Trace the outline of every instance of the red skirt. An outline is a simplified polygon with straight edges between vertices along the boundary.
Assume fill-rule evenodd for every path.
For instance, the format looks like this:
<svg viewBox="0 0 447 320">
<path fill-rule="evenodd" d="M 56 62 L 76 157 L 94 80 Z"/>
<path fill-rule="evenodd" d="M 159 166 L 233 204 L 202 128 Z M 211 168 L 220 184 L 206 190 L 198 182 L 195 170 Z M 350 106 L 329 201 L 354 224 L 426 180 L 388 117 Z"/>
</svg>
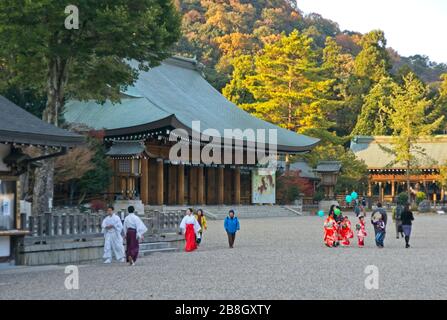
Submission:
<svg viewBox="0 0 447 320">
<path fill-rule="evenodd" d="M 196 250 L 197 248 L 196 236 L 193 224 L 188 224 L 186 225 L 185 238 L 186 242 L 185 246 L 185 250 L 186 252 L 190 252 Z"/>
</svg>

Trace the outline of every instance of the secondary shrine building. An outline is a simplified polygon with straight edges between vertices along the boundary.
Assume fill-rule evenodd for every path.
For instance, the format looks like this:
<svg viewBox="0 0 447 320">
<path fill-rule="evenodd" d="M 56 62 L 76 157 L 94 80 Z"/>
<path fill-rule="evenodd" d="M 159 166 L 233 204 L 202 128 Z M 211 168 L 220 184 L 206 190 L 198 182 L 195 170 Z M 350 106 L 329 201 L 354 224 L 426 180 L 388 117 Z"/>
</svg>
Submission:
<svg viewBox="0 0 447 320">
<path fill-rule="evenodd" d="M 275 203 L 275 172 L 260 174 L 262 156 L 257 153 L 265 145 L 266 155 L 276 155 L 278 159 L 288 154 L 309 152 L 320 140 L 281 128 L 252 116 L 229 101 L 210 85 L 204 78 L 202 71 L 203 66 L 192 59 L 174 57 L 166 60 L 159 66 L 140 73 L 139 78 L 133 86 L 123 90 L 120 104 L 113 104 L 109 101 L 103 104 L 92 101 L 68 101 L 65 107 L 64 119 L 71 124 L 79 124 L 95 130 L 104 130 L 105 141 L 114 171 L 113 181 L 108 192 L 116 199 L 142 200 L 145 205 L 188 205 L 205 204 L 210 205 L 233 204 Z M 173 159 L 172 148 L 179 145 L 179 141 L 185 149 L 180 158 Z M 234 135 L 229 139 L 226 131 L 231 131 Z M 224 147 L 219 143 L 225 140 Z M 204 156 L 212 159 L 207 161 Z"/>
<path fill-rule="evenodd" d="M 32 115 L 0 95 L 0 263 L 14 261 L 20 241 L 23 237 L 29 233 L 26 221 L 32 211 L 21 208 L 27 203 L 23 201 L 23 191 L 20 182 L 20 177 L 32 168 L 41 160 L 52 158 L 65 154 L 69 148 L 75 147 L 84 143 L 84 137 L 61 129 L 47 123 Z M 21 148 L 31 146 L 43 148 L 47 151 L 45 155 L 33 158 L 23 153 Z"/>
<path fill-rule="evenodd" d="M 406 172 L 405 165 L 399 163 L 395 163 L 394 156 L 388 151 L 392 149 L 392 137 L 386 136 L 367 137 L 363 136 L 356 136 L 351 142 L 351 150 L 356 154 L 357 158 L 363 160 L 366 164 L 369 171 L 368 188 L 368 196 L 379 200 L 383 202 L 392 202 L 399 193 L 407 191 Z M 420 152 L 414 152 L 415 160 L 417 169 L 412 170 L 410 174 L 410 190 L 413 196 L 419 191 L 423 191 L 431 201 L 445 201 L 445 190 L 439 186 L 440 173 L 439 166 L 447 164 L 447 136 L 442 135 L 430 138 L 420 139 L 415 148 Z"/>
</svg>

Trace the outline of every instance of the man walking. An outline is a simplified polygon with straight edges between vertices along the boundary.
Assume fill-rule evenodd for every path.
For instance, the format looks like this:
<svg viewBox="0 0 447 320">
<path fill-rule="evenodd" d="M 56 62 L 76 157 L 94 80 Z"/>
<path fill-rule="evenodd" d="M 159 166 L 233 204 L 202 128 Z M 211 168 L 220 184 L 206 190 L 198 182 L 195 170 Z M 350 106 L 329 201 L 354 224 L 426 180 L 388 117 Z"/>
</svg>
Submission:
<svg viewBox="0 0 447 320">
<path fill-rule="evenodd" d="M 398 202 L 397 206 L 393 209 L 393 213 L 392 217 L 395 223 L 396 231 L 396 238 L 399 239 L 399 235 L 401 235 L 403 238 L 404 236 L 402 228 L 402 214 L 404 210 L 404 205 L 400 202 Z"/>
<path fill-rule="evenodd" d="M 135 208 L 132 206 L 128 206 L 128 215 L 124 221 L 124 233 L 126 237 L 126 247 L 127 245 L 126 254 L 127 262 L 132 266 L 134 266 L 139 255 L 139 242 L 144 241 L 144 233 L 148 230 L 141 219 L 135 214 Z"/>
<path fill-rule="evenodd" d="M 375 238 L 376 244 L 378 248 L 384 248 L 384 242 L 386 233 L 387 215 L 386 210 L 383 208 L 381 203 L 379 202 L 377 205 L 377 209 L 374 210 L 371 217 L 371 223 L 373 224 L 375 233 Z"/>
<path fill-rule="evenodd" d="M 112 262 L 112 255 L 114 254 L 116 259 L 121 262 L 125 262 L 124 248 L 122 235 L 123 227 L 122 223 L 120 219 L 114 212 L 114 208 L 110 205 L 107 210 L 108 216 L 103 220 L 102 225 L 102 232 L 105 238 L 104 249 L 104 254 L 103 258 L 106 260 L 103 262 L 107 264 Z"/>
</svg>

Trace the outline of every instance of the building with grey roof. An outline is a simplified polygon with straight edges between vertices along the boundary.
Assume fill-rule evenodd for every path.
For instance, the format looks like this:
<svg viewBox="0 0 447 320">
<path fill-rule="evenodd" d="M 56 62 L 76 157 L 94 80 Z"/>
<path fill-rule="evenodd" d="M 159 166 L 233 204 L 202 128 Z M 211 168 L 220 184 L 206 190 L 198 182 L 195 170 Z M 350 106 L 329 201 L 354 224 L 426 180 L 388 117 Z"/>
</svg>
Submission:
<svg viewBox="0 0 447 320">
<path fill-rule="evenodd" d="M 351 142 L 351 149 L 358 159 L 365 162 L 369 171 L 369 180 L 368 195 L 376 198 L 382 201 L 392 201 L 396 195 L 407 190 L 406 165 L 397 161 L 392 151 L 393 149 L 392 137 L 388 136 L 377 136 L 373 137 L 363 136 L 355 136 Z M 413 194 L 419 191 L 425 192 L 430 200 L 435 201 L 444 199 L 445 195 L 445 190 L 439 186 L 438 182 L 440 178 L 440 167 L 447 164 L 447 136 L 441 135 L 419 139 L 412 152 L 414 159 L 410 176 L 410 187 Z"/>
</svg>

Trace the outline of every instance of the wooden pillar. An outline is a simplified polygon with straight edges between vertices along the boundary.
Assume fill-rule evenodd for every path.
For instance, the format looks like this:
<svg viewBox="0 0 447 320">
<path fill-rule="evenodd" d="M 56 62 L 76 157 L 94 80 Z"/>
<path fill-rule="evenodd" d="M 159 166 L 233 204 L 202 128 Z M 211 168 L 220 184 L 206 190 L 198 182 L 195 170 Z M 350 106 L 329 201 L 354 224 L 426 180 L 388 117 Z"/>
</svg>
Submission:
<svg viewBox="0 0 447 320">
<path fill-rule="evenodd" d="M 177 201 L 178 205 L 184 205 L 184 200 L 185 196 L 184 193 L 185 187 L 184 189 L 185 183 L 184 179 L 185 179 L 184 169 L 184 165 L 182 164 L 180 164 L 177 168 L 177 193 L 178 191 L 177 197 Z"/>
<path fill-rule="evenodd" d="M 211 205 L 217 204 L 216 203 L 216 182 L 215 169 L 209 166 L 206 170 L 207 179 L 207 183 L 206 190 L 207 188 L 206 195 L 206 204 Z"/>
<path fill-rule="evenodd" d="M 379 182 L 379 186 L 380 202 L 384 203 L 383 202 L 384 200 L 384 187 L 382 182 Z"/>
<path fill-rule="evenodd" d="M 112 176 L 110 182 L 109 189 L 109 193 L 113 195 L 116 191 L 115 192 L 116 184 L 116 176 L 117 174 L 115 162 L 117 162 L 113 159 L 111 159 L 110 162 L 110 166 L 112 169 Z"/>
<path fill-rule="evenodd" d="M 204 204 L 204 169 L 201 165 L 197 170 L 197 204 L 202 205 Z"/>
<path fill-rule="evenodd" d="M 189 203 L 190 205 L 194 205 L 197 204 L 197 179 L 198 175 L 197 171 L 197 167 L 192 167 L 191 165 L 189 172 Z"/>
<path fill-rule="evenodd" d="M 224 166 L 223 168 L 222 166 L 218 168 L 217 179 L 217 204 L 219 205 L 223 205 L 224 203 Z"/>
<path fill-rule="evenodd" d="M 234 197 L 234 204 L 236 205 L 240 205 L 241 201 L 241 192 L 240 169 L 241 168 L 237 167 L 234 170 L 234 192 L 235 190 Z"/>
<path fill-rule="evenodd" d="M 141 172 L 140 187 L 140 191 L 141 195 L 140 196 L 142 201 L 144 205 L 148 205 L 149 203 L 149 163 L 148 159 L 141 159 Z"/>
<path fill-rule="evenodd" d="M 156 197 L 156 205 L 163 205 L 164 199 L 163 195 L 164 193 L 164 166 L 163 159 L 157 159 L 156 182 L 157 180 Z"/>
<path fill-rule="evenodd" d="M 393 181 L 391 181 L 391 194 L 394 199 L 395 196 L 395 182 Z"/>
<path fill-rule="evenodd" d="M 372 197 L 372 185 L 371 181 L 368 181 L 368 197 Z"/>
<path fill-rule="evenodd" d="M 441 189 L 441 196 L 440 201 L 442 201 L 443 203 L 445 196 L 445 190 L 443 186 Z"/>
<path fill-rule="evenodd" d="M 175 205 L 177 202 L 177 186 L 178 182 L 177 171 L 177 166 L 173 165 L 174 164 L 169 164 L 168 169 L 169 167 L 168 178 L 168 204 L 171 205 Z"/>
<path fill-rule="evenodd" d="M 224 203 L 227 204 L 233 204 L 233 179 L 233 172 L 231 168 L 225 168 L 224 171 L 224 181 L 225 179 L 224 186 L 225 193 L 224 196 Z"/>
</svg>

